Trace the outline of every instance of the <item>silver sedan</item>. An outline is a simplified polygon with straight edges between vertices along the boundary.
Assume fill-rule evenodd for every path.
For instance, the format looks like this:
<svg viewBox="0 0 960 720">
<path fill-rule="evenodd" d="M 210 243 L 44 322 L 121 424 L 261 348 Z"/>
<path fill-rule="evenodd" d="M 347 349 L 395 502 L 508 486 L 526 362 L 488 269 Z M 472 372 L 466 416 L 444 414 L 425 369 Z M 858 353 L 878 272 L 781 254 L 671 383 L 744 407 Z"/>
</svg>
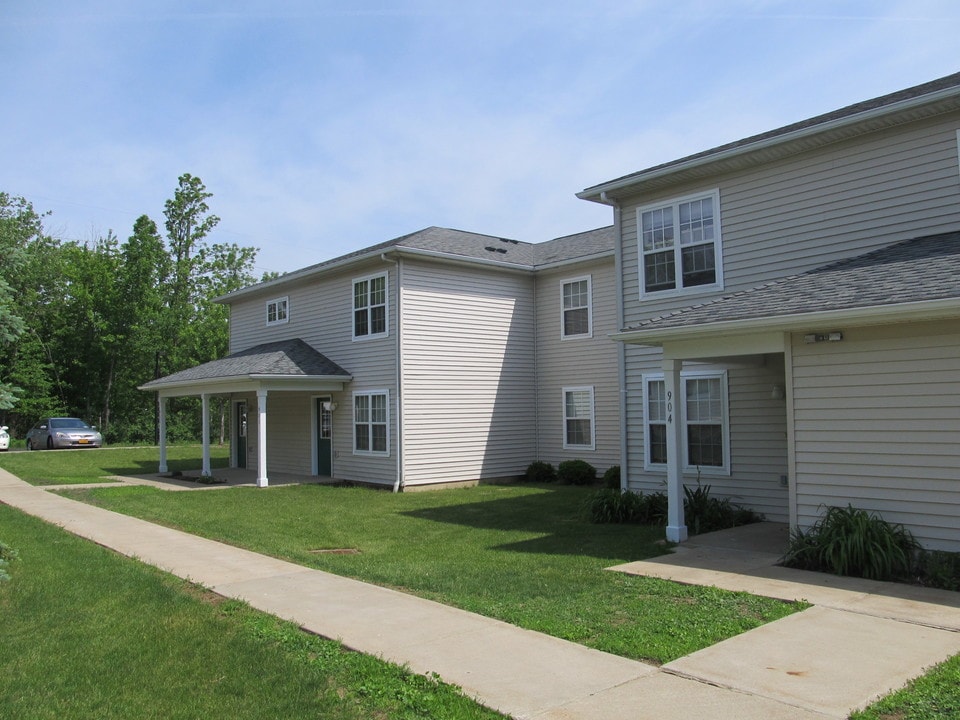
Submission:
<svg viewBox="0 0 960 720">
<path fill-rule="evenodd" d="M 28 450 L 36 450 L 40 449 L 102 447 L 102 436 L 95 428 L 84 421 L 77 418 L 60 417 L 62 418 L 45 418 L 28 431 L 25 439 Z"/>
</svg>

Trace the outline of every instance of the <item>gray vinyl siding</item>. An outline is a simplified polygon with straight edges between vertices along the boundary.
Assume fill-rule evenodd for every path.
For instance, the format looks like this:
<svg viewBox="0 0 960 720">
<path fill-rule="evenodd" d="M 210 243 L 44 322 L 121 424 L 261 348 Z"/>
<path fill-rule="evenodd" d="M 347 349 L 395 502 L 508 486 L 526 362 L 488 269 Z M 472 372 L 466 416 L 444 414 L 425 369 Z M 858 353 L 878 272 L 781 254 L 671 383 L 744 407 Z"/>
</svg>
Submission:
<svg viewBox="0 0 960 720">
<path fill-rule="evenodd" d="M 285 339 L 300 338 L 353 375 L 343 393 L 333 393 L 331 397 L 338 407 L 333 414 L 333 446 L 335 479 L 384 484 L 394 484 L 397 474 L 397 400 L 396 375 L 397 319 L 397 272 L 394 263 L 375 261 L 343 271 L 278 288 L 274 287 L 260 295 L 246 296 L 231 304 L 231 353 L 262 343 Z M 390 452 L 388 457 L 355 455 L 353 451 L 353 392 L 387 390 L 389 394 L 389 426 Z M 388 272 L 388 337 L 353 341 L 353 280 L 381 272 Z M 295 414 L 298 422 L 302 420 L 307 441 L 296 449 L 304 454 L 304 460 L 282 459 L 285 449 L 273 454 L 270 444 L 274 435 L 273 424 L 287 422 L 279 416 L 285 407 L 283 399 L 277 413 L 273 412 L 275 398 L 281 398 L 285 394 L 273 392 L 268 398 L 268 471 L 293 463 L 305 466 L 310 473 L 311 446 L 311 394 L 299 393 L 303 406 Z M 268 326 L 266 322 L 266 301 L 285 296 L 289 298 L 289 319 L 287 323 Z M 256 413 L 256 397 L 249 405 L 252 418 Z"/>
<path fill-rule="evenodd" d="M 871 134 L 746 171 L 727 174 L 701 183 L 681 185 L 623 203 L 622 236 L 625 323 L 628 327 L 642 320 L 734 291 L 743 290 L 785 275 L 804 271 L 904 239 L 960 228 L 960 173 L 958 169 L 957 131 L 960 127 L 960 112 L 952 114 Z M 648 296 L 639 300 L 636 210 L 638 206 L 719 188 L 721 213 L 724 290 Z"/>
<path fill-rule="evenodd" d="M 730 449 L 730 475 L 703 470 L 699 479 L 700 485 L 709 485 L 713 496 L 726 497 L 736 504 L 763 514 L 767 520 L 785 522 L 789 520 L 787 487 L 781 484 L 781 477 L 788 475 L 786 400 L 772 398 L 772 386 L 785 384 L 783 355 L 754 356 L 745 361 L 729 366 L 685 363 L 683 372 L 722 371 L 727 372 Z M 628 386 L 630 412 L 628 418 L 629 486 L 633 491 L 651 492 L 666 491 L 666 471 L 644 470 L 644 433 L 642 373 L 655 374 L 663 372 L 659 349 L 627 348 L 631 350 L 645 349 L 643 369 Z M 684 484 L 692 488 L 697 486 L 698 479 L 695 471 L 684 473 Z M 633 358 L 634 367 L 640 358 Z"/>
<path fill-rule="evenodd" d="M 798 525 L 805 528 L 815 521 L 825 506 L 850 504 L 880 514 L 886 521 L 903 523 L 929 548 L 960 551 L 960 332 L 960 322 L 928 323 L 845 330 L 843 342 L 806 344 L 800 334 L 793 337 L 793 361 Z"/>
<path fill-rule="evenodd" d="M 960 228 L 960 174 L 957 143 L 960 115 L 956 112 L 862 136 L 748 170 L 727 173 L 695 184 L 687 183 L 623 202 L 620 240 L 625 326 L 783 277 L 906 239 Z M 719 190 L 724 289 L 649 295 L 640 299 L 636 209 L 647 204 L 715 189 Z M 734 412 L 739 405 L 751 413 L 738 371 L 730 376 L 733 478 L 761 478 L 767 490 L 751 500 L 772 519 L 780 519 L 780 490 L 768 486 L 779 479 L 779 460 L 772 460 L 773 434 L 767 433 L 765 442 L 751 439 L 750 432 L 762 432 L 775 413 L 746 422 Z M 661 361 L 660 349 L 626 346 L 626 437 L 630 487 L 647 490 L 663 489 L 662 478 L 643 472 L 643 403 L 642 372 L 657 372 Z M 759 386 L 752 393 L 761 398 Z"/>
<path fill-rule="evenodd" d="M 271 472 L 310 475 L 315 474 L 311 464 L 311 412 L 309 395 L 301 393 L 276 392 L 268 394 L 267 405 L 268 425 L 267 442 L 268 477 Z M 256 395 L 246 397 L 248 410 L 247 467 L 254 470 L 257 466 L 258 400 Z M 234 402 L 244 397 L 236 396 Z"/>
<path fill-rule="evenodd" d="M 556 465 L 565 460 L 580 459 L 587 461 L 601 473 L 611 466 L 620 464 L 618 345 L 608 336 L 617 331 L 616 308 L 616 275 L 613 256 L 601 261 L 538 272 L 536 279 L 537 326 L 537 374 L 538 438 L 537 459 Z M 593 387 L 595 423 L 594 431 L 595 449 L 564 449 L 563 391 L 564 387 Z M 563 283 L 589 276 L 591 281 L 592 303 L 592 337 L 562 338 L 561 296 Z"/>
<path fill-rule="evenodd" d="M 406 487 L 444 482 L 467 482 L 520 475 L 535 454 L 534 325 L 532 280 L 529 275 L 404 260 L 402 266 L 402 338 L 403 450 L 404 483 Z"/>
</svg>

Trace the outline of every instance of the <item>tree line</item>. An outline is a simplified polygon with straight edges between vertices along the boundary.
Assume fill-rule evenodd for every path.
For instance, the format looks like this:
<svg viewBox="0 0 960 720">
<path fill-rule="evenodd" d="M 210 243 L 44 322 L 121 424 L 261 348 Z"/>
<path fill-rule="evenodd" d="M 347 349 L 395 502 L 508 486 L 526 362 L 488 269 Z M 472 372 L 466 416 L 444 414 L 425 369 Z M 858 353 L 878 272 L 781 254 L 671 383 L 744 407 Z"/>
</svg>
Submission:
<svg viewBox="0 0 960 720">
<path fill-rule="evenodd" d="M 258 249 L 208 240 L 219 219 L 206 204 L 211 194 L 199 178 L 185 173 L 164 208 L 164 234 L 147 214 L 139 217 L 125 241 L 112 232 L 87 242 L 60 240 L 44 232 L 44 217 L 27 199 L 0 192 L 0 378 L 0 424 L 9 425 L 14 437 L 20 437 L 43 416 L 78 416 L 99 427 L 107 442 L 139 442 L 156 440 L 156 396 L 136 389 L 144 382 L 224 356 L 229 346 L 228 309 L 213 299 L 256 281 L 253 271 Z M 198 439 L 202 420 L 197 399 L 183 398 L 170 403 L 167 422 L 169 439 Z"/>
</svg>

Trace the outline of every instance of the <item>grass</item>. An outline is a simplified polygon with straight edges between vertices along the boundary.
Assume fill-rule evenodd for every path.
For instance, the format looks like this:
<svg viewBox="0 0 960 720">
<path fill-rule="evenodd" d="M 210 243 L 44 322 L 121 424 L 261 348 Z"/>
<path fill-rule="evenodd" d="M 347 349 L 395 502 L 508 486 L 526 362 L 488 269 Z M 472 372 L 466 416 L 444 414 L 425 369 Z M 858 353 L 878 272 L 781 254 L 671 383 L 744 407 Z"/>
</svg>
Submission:
<svg viewBox="0 0 960 720">
<path fill-rule="evenodd" d="M 404 591 L 623 656 L 655 663 L 667 662 L 795 611 L 802 606 L 749 595 L 605 571 L 605 567 L 662 553 L 660 528 L 590 524 L 582 511 L 591 489 L 566 486 L 491 486 L 423 493 L 394 494 L 367 489 L 304 485 L 268 489 L 236 488 L 214 492 L 172 493 L 145 487 L 102 488 L 71 491 L 69 495 L 101 506 L 308 566 Z"/>
<path fill-rule="evenodd" d="M 0 582 L 0 717 L 26 720 L 218 718 L 237 720 L 268 718 L 328 718 L 338 720 L 435 718 L 440 719 L 491 720 L 504 717 L 467 699 L 453 687 L 362 654 L 346 651 L 337 643 L 301 632 L 296 626 L 261 613 L 240 602 L 223 599 L 138 562 L 122 557 L 0 504 L 0 540 L 14 549 L 19 557 L 9 563 L 10 580 Z"/>
<path fill-rule="evenodd" d="M 879 701 L 869 708 L 851 715 L 851 720 L 957 720 L 960 716 L 960 655 L 956 655 L 913 681 L 905 688 Z"/>
<path fill-rule="evenodd" d="M 74 484 L 97 482 L 109 476 L 137 475 L 157 473 L 160 451 L 154 447 L 133 447 L 129 448 L 103 448 L 5 453 L 0 456 L 0 467 L 25 481 L 35 485 Z M 200 468 L 201 449 L 199 445 L 172 445 L 167 448 L 168 467 L 170 471 Z M 228 462 L 228 447 L 211 446 L 211 466 L 216 467 L 226 467 Z"/>
</svg>

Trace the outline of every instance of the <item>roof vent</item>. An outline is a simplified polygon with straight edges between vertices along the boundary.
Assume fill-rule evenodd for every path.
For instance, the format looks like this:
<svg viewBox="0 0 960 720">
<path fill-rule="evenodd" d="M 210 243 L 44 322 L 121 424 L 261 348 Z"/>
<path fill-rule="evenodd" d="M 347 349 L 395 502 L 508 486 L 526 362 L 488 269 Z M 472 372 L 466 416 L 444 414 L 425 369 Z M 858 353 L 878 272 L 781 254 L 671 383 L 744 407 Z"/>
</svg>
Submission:
<svg viewBox="0 0 960 720">
<path fill-rule="evenodd" d="M 486 245 L 485 250 L 502 254 L 504 254 L 508 251 L 504 248 L 499 248 L 491 246 L 487 246 Z"/>
<path fill-rule="evenodd" d="M 506 243 L 517 245 L 519 241 L 513 239 L 503 238 L 499 238 L 500 241 Z"/>
</svg>

